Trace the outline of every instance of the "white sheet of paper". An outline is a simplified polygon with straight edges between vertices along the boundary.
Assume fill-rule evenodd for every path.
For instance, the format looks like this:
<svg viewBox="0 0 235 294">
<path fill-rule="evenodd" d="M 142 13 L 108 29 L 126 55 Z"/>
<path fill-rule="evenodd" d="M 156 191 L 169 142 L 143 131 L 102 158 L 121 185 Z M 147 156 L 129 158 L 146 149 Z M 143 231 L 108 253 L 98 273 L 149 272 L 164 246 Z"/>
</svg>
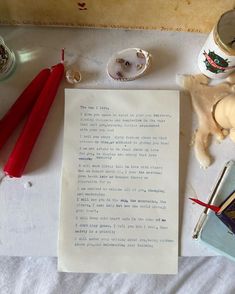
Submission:
<svg viewBox="0 0 235 294">
<path fill-rule="evenodd" d="M 114 272 L 163 274 L 173 274 L 177 272 L 178 249 L 178 184 L 179 140 L 179 91 L 139 90 L 92 90 L 66 89 L 65 96 L 65 118 L 61 197 L 60 219 L 58 253 L 58 271 L 107 273 Z"/>
</svg>

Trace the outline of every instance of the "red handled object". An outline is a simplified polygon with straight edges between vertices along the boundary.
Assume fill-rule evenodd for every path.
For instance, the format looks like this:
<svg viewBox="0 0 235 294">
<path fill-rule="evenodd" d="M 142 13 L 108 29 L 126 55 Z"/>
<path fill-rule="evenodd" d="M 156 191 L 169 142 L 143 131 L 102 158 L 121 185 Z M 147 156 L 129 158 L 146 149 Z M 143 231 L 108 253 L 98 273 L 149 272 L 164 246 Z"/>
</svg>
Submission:
<svg viewBox="0 0 235 294">
<path fill-rule="evenodd" d="M 189 198 L 189 199 L 198 204 L 207 208 L 208 208 L 217 213 L 220 209 L 220 207 L 214 205 L 208 204 L 203 202 L 198 199 L 194 198 Z"/>
</svg>

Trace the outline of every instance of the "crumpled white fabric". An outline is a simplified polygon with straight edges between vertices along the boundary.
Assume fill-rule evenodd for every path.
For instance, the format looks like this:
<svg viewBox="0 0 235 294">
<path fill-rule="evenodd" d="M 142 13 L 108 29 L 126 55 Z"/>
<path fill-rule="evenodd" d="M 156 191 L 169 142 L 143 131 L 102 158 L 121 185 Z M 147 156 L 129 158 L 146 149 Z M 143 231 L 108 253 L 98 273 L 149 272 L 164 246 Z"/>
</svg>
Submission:
<svg viewBox="0 0 235 294">
<path fill-rule="evenodd" d="M 183 257 L 179 259 L 179 271 L 178 275 L 152 275 L 130 274 L 95 274 L 63 273 L 57 272 L 57 259 L 49 257 L 0 257 L 0 294 L 94 294 L 151 294 L 155 293 L 160 294 L 195 294 L 199 293 L 226 294 L 231 294 L 235 293 L 235 263 L 223 257 Z"/>
</svg>

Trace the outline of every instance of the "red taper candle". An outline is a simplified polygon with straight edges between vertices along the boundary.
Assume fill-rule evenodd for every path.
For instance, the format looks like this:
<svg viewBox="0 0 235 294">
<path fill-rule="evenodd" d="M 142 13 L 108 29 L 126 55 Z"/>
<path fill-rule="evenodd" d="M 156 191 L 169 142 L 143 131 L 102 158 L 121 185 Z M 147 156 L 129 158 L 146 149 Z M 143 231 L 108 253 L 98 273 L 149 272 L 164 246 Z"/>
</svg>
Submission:
<svg viewBox="0 0 235 294">
<path fill-rule="evenodd" d="M 13 151 L 10 156 L 4 168 L 5 174 L 11 177 L 21 177 L 37 139 L 46 119 L 48 114 L 57 92 L 58 88 L 63 76 L 64 72 L 64 66 L 62 62 L 52 67 L 50 75 L 36 102 L 22 131 L 18 139 Z"/>
<path fill-rule="evenodd" d="M 0 121 L 0 150 L 10 136 L 25 116 L 32 108 L 35 102 L 43 88 L 50 74 L 50 69 L 43 69 L 31 82 L 18 98 L 8 111 L 3 117 Z"/>
</svg>

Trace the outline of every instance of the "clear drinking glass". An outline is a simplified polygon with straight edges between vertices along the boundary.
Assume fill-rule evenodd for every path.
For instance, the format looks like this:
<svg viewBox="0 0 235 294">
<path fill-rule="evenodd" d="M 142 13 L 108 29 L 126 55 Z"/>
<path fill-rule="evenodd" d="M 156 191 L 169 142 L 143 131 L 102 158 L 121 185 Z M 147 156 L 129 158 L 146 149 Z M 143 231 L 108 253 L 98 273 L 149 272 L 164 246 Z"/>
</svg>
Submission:
<svg viewBox="0 0 235 294">
<path fill-rule="evenodd" d="M 4 41 L 2 37 L 0 35 L 0 81 L 3 80 L 9 76 L 13 71 L 15 67 L 15 55 L 13 51 L 8 48 Z"/>
</svg>

